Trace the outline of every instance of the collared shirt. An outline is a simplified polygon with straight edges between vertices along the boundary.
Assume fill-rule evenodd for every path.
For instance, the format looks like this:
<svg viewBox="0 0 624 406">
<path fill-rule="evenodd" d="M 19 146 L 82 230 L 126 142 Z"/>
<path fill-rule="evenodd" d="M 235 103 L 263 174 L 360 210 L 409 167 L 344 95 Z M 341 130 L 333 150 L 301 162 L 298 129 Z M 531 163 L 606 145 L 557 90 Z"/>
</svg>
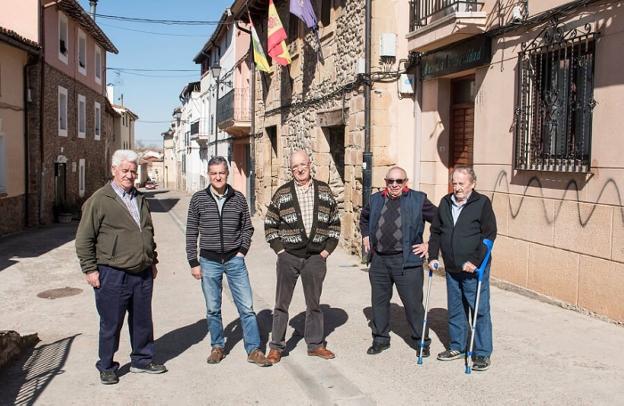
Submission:
<svg viewBox="0 0 624 406">
<path fill-rule="evenodd" d="M 140 214 L 136 197 L 136 190 L 134 187 L 129 191 L 127 192 L 113 181 L 111 181 L 111 185 L 113 189 L 121 199 L 124 203 L 132 217 L 137 225 L 141 228 L 140 219 Z"/>
<path fill-rule="evenodd" d="M 211 194 L 215 200 L 217 204 L 219 213 L 220 215 L 222 213 L 222 209 L 224 205 L 226 199 L 227 191 L 228 193 L 228 188 L 225 189 L 223 195 L 219 195 L 212 186 L 209 189 Z"/>
<path fill-rule="evenodd" d="M 451 197 L 452 204 L 451 207 L 452 214 L 454 225 L 456 224 L 459 216 L 461 212 L 468 200 L 470 196 L 470 194 L 468 194 L 461 204 L 458 203 L 456 199 L 454 194 L 452 194 Z"/>
<path fill-rule="evenodd" d="M 300 186 L 295 181 L 295 189 L 300 208 L 301 209 L 302 221 L 307 235 L 309 238 L 313 222 L 314 198 L 314 184 L 311 178 L 309 184 Z"/>
</svg>

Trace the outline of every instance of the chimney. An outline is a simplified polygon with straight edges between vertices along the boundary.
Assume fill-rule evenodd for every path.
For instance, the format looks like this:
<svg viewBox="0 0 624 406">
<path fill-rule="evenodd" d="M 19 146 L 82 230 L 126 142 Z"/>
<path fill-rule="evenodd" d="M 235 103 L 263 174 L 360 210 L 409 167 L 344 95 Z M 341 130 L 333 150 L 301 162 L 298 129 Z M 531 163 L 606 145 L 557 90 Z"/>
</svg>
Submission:
<svg viewBox="0 0 624 406">
<path fill-rule="evenodd" d="M 97 1 L 99 0 L 91 0 L 89 1 L 90 5 L 90 15 L 94 22 L 96 19 L 96 11 Z"/>
</svg>

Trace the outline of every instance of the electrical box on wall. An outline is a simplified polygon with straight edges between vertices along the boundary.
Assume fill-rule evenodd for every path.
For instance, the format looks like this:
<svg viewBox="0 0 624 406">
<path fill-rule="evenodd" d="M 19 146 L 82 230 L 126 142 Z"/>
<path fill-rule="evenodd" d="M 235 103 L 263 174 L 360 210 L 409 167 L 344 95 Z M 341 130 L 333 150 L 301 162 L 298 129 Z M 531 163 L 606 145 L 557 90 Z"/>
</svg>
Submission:
<svg viewBox="0 0 624 406">
<path fill-rule="evenodd" d="M 366 63 L 364 58 L 360 58 L 357 60 L 356 69 L 356 74 L 364 74 L 366 71 Z"/>
<path fill-rule="evenodd" d="M 399 92 L 402 94 L 413 94 L 414 92 L 414 82 L 415 78 L 414 74 L 401 74 L 399 80 Z"/>
<path fill-rule="evenodd" d="M 396 57 L 396 45 L 397 37 L 395 33 L 382 33 L 380 39 L 380 57 Z"/>
</svg>

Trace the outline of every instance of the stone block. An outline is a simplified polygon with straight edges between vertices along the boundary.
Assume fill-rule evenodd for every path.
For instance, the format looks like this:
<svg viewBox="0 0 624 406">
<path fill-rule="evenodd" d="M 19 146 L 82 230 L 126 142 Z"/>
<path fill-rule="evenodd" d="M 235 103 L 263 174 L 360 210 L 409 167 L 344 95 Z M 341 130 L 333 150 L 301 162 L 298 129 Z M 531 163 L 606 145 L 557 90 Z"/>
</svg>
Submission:
<svg viewBox="0 0 624 406">
<path fill-rule="evenodd" d="M 620 262 L 624 262 L 624 207 L 620 206 L 614 208 L 613 221 L 612 228 L 613 232 L 611 257 L 612 259 Z"/>
<path fill-rule="evenodd" d="M 353 115 L 355 122 L 355 128 L 357 129 L 361 129 L 365 128 L 365 115 L 363 111 L 359 111 L 361 112 L 358 112 Z"/>
<path fill-rule="evenodd" d="M 372 110 L 371 115 L 371 123 L 373 127 L 390 127 L 395 124 L 394 117 L 390 115 L 389 106 L 386 110 L 382 109 L 378 109 Z"/>
<path fill-rule="evenodd" d="M 605 258 L 611 258 L 611 247 L 612 237 L 610 232 L 613 220 L 613 209 L 609 206 L 581 203 L 574 201 L 563 201 L 557 209 L 557 216 L 555 222 L 554 246 L 577 252 Z"/>
<path fill-rule="evenodd" d="M 510 238 L 503 236 L 498 236 L 496 239 L 493 252 L 492 275 L 499 279 L 504 280 L 519 286 L 527 287 L 528 275 L 529 242 Z"/>
<path fill-rule="evenodd" d="M 324 182 L 328 182 L 329 181 L 329 177 L 330 169 L 328 166 L 316 166 L 314 169 L 314 176 L 315 178 Z"/>
<path fill-rule="evenodd" d="M 385 147 L 376 147 L 374 146 L 370 148 L 373 155 L 373 167 L 384 166 L 391 166 L 395 165 L 395 160 L 390 154 L 389 148 Z"/>
<path fill-rule="evenodd" d="M 576 305 L 578 298 L 579 255 L 571 252 L 535 244 L 530 244 L 529 248 L 528 273 L 528 280 L 527 287 L 532 290 L 568 303 Z"/>
<path fill-rule="evenodd" d="M 509 195 L 505 193 L 495 193 L 492 199 L 492 204 L 494 212 L 496 217 L 498 233 L 504 235 L 508 235 L 508 229 L 509 199 Z"/>
<path fill-rule="evenodd" d="M 313 153 L 312 156 L 312 160 L 314 165 L 319 166 L 330 166 L 333 161 L 333 159 L 330 153 Z"/>
<path fill-rule="evenodd" d="M 319 127 L 314 133 L 312 144 L 312 148 L 313 152 L 322 153 L 330 153 L 330 147 L 327 139 Z"/>
<path fill-rule="evenodd" d="M 375 128 L 375 130 L 371 136 L 371 148 L 378 147 L 387 147 L 391 145 L 391 128 L 387 127 L 382 128 Z"/>
<path fill-rule="evenodd" d="M 357 165 L 362 163 L 362 151 L 353 149 L 351 149 L 345 152 L 345 164 L 348 165 Z"/>
<path fill-rule="evenodd" d="M 517 238 L 542 244 L 552 246 L 554 241 L 554 210 L 555 205 L 553 200 L 523 196 L 509 195 L 511 205 L 508 226 L 508 235 L 512 238 Z"/>
<path fill-rule="evenodd" d="M 621 300 L 622 290 L 624 286 L 624 264 L 588 256 L 580 255 L 579 294 L 578 305 L 593 312 L 606 316 L 611 319 L 620 322 L 624 322 L 624 301 Z"/>
</svg>

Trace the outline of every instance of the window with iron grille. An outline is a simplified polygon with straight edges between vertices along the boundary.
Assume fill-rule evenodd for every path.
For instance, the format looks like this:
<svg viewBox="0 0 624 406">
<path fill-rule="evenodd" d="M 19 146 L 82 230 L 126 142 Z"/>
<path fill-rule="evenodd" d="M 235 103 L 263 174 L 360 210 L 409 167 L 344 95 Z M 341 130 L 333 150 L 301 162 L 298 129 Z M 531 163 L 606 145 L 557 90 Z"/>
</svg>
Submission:
<svg viewBox="0 0 624 406">
<path fill-rule="evenodd" d="M 518 99 L 516 109 L 516 138 L 515 165 L 516 169 L 562 172 L 586 172 L 590 171 L 592 127 L 592 112 L 596 103 L 593 96 L 596 33 L 591 33 L 591 26 L 586 26 L 584 33 L 574 29 L 566 33 L 557 23 L 553 22 L 543 30 L 540 36 L 534 40 L 519 53 L 518 86 Z"/>
</svg>

